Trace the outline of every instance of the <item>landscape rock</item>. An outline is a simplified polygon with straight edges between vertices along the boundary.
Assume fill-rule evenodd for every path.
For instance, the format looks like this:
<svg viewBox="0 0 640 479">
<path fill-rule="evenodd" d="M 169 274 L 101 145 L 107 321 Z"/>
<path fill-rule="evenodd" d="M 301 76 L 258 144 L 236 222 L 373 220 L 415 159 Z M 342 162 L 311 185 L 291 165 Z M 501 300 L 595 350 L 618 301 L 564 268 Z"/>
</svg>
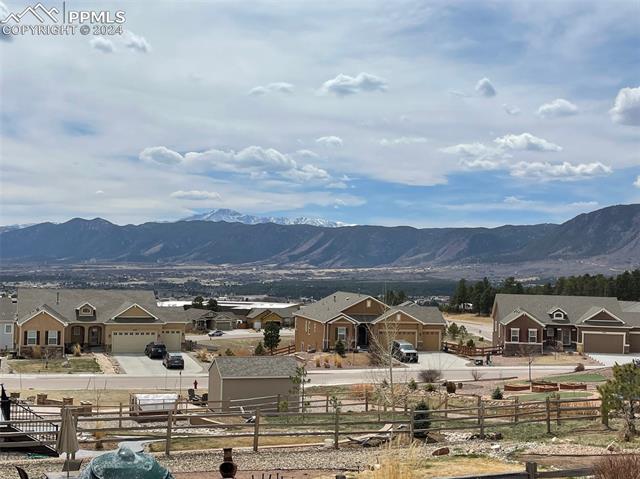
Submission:
<svg viewBox="0 0 640 479">
<path fill-rule="evenodd" d="M 445 436 L 439 433 L 435 432 L 429 432 L 426 437 L 424 441 L 428 444 L 445 442 L 446 440 Z"/>
<path fill-rule="evenodd" d="M 440 456 L 447 455 L 451 452 L 450 451 L 448 447 L 444 447 L 436 449 L 432 452 L 432 456 Z"/>
<path fill-rule="evenodd" d="M 606 449 L 611 452 L 619 452 L 621 451 L 621 447 L 614 441 L 607 445 Z"/>
</svg>

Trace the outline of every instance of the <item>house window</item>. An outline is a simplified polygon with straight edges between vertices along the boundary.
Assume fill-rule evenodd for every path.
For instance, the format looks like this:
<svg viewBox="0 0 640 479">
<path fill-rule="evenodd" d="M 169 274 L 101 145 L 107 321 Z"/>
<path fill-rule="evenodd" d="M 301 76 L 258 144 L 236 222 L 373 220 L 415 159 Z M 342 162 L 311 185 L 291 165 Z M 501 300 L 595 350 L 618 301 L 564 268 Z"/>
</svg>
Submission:
<svg viewBox="0 0 640 479">
<path fill-rule="evenodd" d="M 528 342 L 531 343 L 537 343 L 538 336 L 538 332 L 537 329 L 529 329 L 528 332 Z"/>
<path fill-rule="evenodd" d="M 348 328 L 344 327 L 338 327 L 337 330 L 337 340 L 341 341 L 344 343 L 346 340 L 347 334 L 346 329 Z"/>
<path fill-rule="evenodd" d="M 513 342 L 519 342 L 519 328 L 511 328 L 510 333 L 510 341 Z"/>
<path fill-rule="evenodd" d="M 27 331 L 27 340 L 26 344 L 29 345 L 36 345 L 37 343 L 37 331 Z"/>
<path fill-rule="evenodd" d="M 366 308 L 370 308 L 371 306 L 371 301 L 372 300 L 368 299 L 366 301 Z"/>
<path fill-rule="evenodd" d="M 564 319 L 564 314 L 560 311 L 555 311 L 553 317 L 555 319 Z"/>
<path fill-rule="evenodd" d="M 58 331 L 48 331 L 47 340 L 47 344 L 50 345 L 57 345 L 58 343 Z"/>
<path fill-rule="evenodd" d="M 553 328 L 547 328 L 546 330 L 546 334 L 547 338 L 553 338 L 554 336 L 554 332 Z"/>
<path fill-rule="evenodd" d="M 4 333 L 7 334 L 12 334 L 13 332 L 13 324 L 5 324 L 4 327 Z"/>
</svg>

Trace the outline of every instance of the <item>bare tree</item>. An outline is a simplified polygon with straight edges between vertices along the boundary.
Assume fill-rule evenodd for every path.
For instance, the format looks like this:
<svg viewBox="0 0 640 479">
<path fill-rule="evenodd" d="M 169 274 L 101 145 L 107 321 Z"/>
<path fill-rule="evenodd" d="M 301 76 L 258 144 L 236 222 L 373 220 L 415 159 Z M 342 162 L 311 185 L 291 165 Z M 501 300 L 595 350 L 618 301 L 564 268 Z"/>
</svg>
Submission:
<svg viewBox="0 0 640 479">
<path fill-rule="evenodd" d="M 396 360 L 393 356 L 393 342 L 398 338 L 399 323 L 395 317 L 395 315 L 391 315 L 381 321 L 378 325 L 378 335 L 374 334 L 370 330 L 370 348 L 375 365 L 383 368 L 385 372 L 382 378 L 375 376 L 373 382 L 376 388 L 378 395 L 387 403 L 389 403 L 394 411 L 397 400 L 394 381 L 394 364 Z"/>
</svg>

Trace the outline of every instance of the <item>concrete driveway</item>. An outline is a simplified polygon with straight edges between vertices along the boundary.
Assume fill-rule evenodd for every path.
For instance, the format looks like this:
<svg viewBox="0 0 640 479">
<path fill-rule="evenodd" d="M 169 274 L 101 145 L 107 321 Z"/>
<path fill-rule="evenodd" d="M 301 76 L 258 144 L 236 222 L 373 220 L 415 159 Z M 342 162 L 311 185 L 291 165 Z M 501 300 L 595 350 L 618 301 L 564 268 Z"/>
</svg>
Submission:
<svg viewBox="0 0 640 479">
<path fill-rule="evenodd" d="M 167 376 L 179 376 L 181 370 L 183 375 L 192 374 L 203 373 L 203 369 L 195 360 L 185 353 L 180 353 L 183 357 L 185 366 L 184 370 L 172 369 L 167 370 L 163 365 L 161 359 L 150 359 L 145 355 L 140 353 L 136 354 L 117 354 L 113 356 L 118 362 L 126 374 L 140 376 L 146 376 L 150 377 L 157 376 L 162 377 Z"/>
<path fill-rule="evenodd" d="M 412 370 L 435 369 L 443 371 L 453 369 L 461 369 L 467 367 L 469 361 L 461 357 L 452 354 L 441 352 L 419 352 L 418 363 L 404 363 Z"/>
<path fill-rule="evenodd" d="M 611 354 L 593 353 L 589 353 L 588 356 L 602 364 L 607 367 L 610 367 L 616 364 L 622 364 L 631 363 L 635 359 L 640 359 L 640 354 Z"/>
</svg>

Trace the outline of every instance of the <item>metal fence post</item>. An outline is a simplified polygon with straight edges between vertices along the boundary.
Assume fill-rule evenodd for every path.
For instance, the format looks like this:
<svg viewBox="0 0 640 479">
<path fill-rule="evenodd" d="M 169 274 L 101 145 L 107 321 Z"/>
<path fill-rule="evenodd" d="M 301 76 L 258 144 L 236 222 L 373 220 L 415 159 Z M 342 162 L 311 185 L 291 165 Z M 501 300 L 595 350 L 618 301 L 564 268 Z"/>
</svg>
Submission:
<svg viewBox="0 0 640 479">
<path fill-rule="evenodd" d="M 334 447 L 336 450 L 339 449 L 339 413 L 338 409 L 336 409 L 335 414 L 334 435 Z"/>
<path fill-rule="evenodd" d="M 256 452 L 258 451 L 259 442 L 259 438 L 260 416 L 260 408 L 257 408 L 255 412 L 254 432 L 253 443 L 253 451 Z"/>
<path fill-rule="evenodd" d="M 167 420 L 166 438 L 165 445 L 165 455 L 170 457 L 171 443 L 172 421 L 172 419 L 173 411 L 169 410 L 171 411 L 168 411 Z"/>
</svg>

